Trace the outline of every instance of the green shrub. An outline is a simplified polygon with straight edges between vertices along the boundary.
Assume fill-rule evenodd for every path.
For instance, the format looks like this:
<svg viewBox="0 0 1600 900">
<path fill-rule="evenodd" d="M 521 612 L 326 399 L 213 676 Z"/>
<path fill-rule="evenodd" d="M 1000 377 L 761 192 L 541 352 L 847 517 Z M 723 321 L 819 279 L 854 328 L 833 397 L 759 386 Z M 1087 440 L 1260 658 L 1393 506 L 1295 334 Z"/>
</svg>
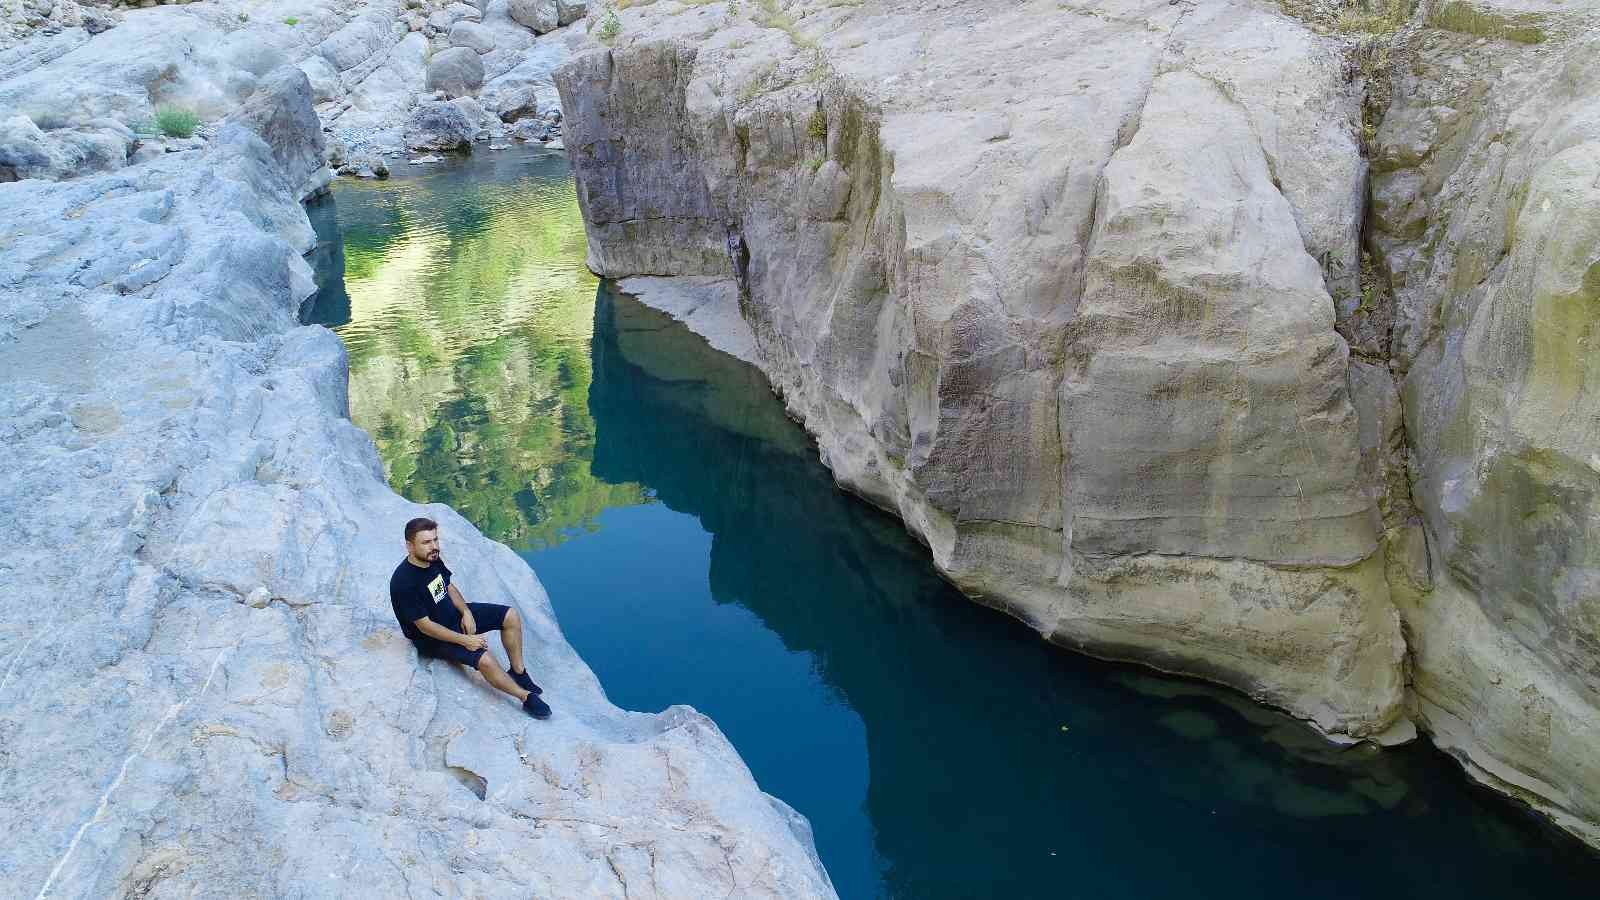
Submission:
<svg viewBox="0 0 1600 900">
<path fill-rule="evenodd" d="M 808 124 L 808 134 L 813 138 L 819 140 L 825 140 L 827 136 L 827 123 L 826 116 L 820 108 L 813 111 Z"/>
<path fill-rule="evenodd" d="M 1541 26 L 1541 17 L 1534 15 L 1502 15 L 1472 7 L 1466 3 L 1451 0 L 1437 9 L 1426 21 L 1429 26 L 1458 33 L 1528 44 L 1540 43 L 1546 38 Z"/>
<path fill-rule="evenodd" d="M 200 121 L 199 116 L 191 110 L 176 106 L 166 105 L 157 108 L 154 123 L 156 130 L 168 137 L 188 138 L 193 135 Z"/>
<path fill-rule="evenodd" d="M 598 30 L 598 37 L 600 41 L 609 44 L 619 35 L 622 29 L 621 23 L 614 11 L 608 11 Z"/>
<path fill-rule="evenodd" d="M 296 26 L 299 20 L 295 17 L 291 16 L 290 17 L 286 17 L 283 21 L 285 25 L 292 26 Z"/>
</svg>

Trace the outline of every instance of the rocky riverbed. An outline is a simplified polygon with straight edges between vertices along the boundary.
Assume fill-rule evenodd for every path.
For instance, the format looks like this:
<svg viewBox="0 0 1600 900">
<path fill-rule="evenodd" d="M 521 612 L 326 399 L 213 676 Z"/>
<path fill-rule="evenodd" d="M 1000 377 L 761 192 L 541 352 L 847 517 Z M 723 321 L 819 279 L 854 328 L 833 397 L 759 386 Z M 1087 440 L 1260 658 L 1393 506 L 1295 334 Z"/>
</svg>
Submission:
<svg viewBox="0 0 1600 900">
<path fill-rule="evenodd" d="M 0 824 L 12 837 L 0 867 L 9 894 L 40 897 L 165 896 L 833 896 L 803 818 L 761 790 L 714 723 L 685 706 L 650 715 L 617 710 L 561 635 L 544 591 L 528 565 L 445 506 L 407 503 L 388 488 L 370 438 L 348 421 L 346 353 L 332 332 L 295 323 L 314 282 L 304 256 L 314 239 L 300 200 L 327 184 L 326 145 L 312 74 L 270 52 L 277 29 L 222 26 L 238 9 L 291 11 L 265 2 L 132 10 L 103 32 L 39 26 L 4 59 L 38 64 L 0 72 L 1 119 L 26 121 L 46 163 L 0 186 L 0 462 L 0 507 L 13 534 L 0 567 L 18 597 L 0 612 Z M 529 664 L 557 713 L 537 723 L 476 678 L 444 663 L 421 661 L 396 630 L 383 586 L 402 553 L 400 524 L 422 513 L 440 520 L 446 555 L 470 598 L 515 604 L 524 616 Z M 208 111 L 202 136 L 148 153 L 122 129 L 173 96 Z M 316 46 L 400 7 L 371 4 L 341 25 L 329 21 Z M 223 62 L 225 47 L 272 62 L 258 73 Z M 73 156 L 78 135 L 105 153 Z"/>
<path fill-rule="evenodd" d="M 1523 799 L 1574 833 L 1600 844 L 1600 465 L 1600 400 L 1591 339 L 1599 309 L 1600 11 L 1592 4 L 1457 0 L 1379 5 L 1181 0 L 985 3 L 974 0 L 660 2 L 626 7 L 557 73 L 594 270 L 606 276 L 693 276 L 731 281 L 769 380 L 811 432 L 841 485 L 898 514 L 955 584 L 1069 647 L 1225 683 L 1302 717 L 1336 740 L 1404 741 L 1419 724 L 1483 782 Z"/>
</svg>

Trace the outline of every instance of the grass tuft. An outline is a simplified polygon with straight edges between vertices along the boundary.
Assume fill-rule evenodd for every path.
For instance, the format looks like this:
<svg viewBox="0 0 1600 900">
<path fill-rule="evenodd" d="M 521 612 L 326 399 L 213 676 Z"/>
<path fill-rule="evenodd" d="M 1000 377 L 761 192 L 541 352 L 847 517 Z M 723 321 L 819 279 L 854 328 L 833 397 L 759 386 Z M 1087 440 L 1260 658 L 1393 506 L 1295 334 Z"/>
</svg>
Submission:
<svg viewBox="0 0 1600 900">
<path fill-rule="evenodd" d="M 191 110 L 181 107 L 166 105 L 157 108 L 154 121 L 155 130 L 168 137 L 191 138 L 200 122 L 199 116 Z"/>
<path fill-rule="evenodd" d="M 610 10 L 603 19 L 597 33 L 598 39 L 609 46 L 620 34 L 622 30 L 622 25 L 614 10 Z"/>
</svg>

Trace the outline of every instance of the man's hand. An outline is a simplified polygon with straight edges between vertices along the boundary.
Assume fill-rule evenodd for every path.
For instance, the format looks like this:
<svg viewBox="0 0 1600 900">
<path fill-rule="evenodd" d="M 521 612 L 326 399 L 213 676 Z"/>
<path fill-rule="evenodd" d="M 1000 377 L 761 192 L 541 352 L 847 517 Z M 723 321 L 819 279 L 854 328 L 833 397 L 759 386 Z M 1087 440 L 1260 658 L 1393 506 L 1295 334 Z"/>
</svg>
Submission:
<svg viewBox="0 0 1600 900">
<path fill-rule="evenodd" d="M 464 611 L 462 617 L 462 625 L 463 633 L 470 636 L 476 634 L 476 626 L 475 621 L 470 611 Z"/>
<path fill-rule="evenodd" d="M 460 637 L 457 642 L 466 649 L 474 651 L 486 648 L 487 644 L 486 640 L 481 636 L 470 634 L 465 634 Z"/>
</svg>

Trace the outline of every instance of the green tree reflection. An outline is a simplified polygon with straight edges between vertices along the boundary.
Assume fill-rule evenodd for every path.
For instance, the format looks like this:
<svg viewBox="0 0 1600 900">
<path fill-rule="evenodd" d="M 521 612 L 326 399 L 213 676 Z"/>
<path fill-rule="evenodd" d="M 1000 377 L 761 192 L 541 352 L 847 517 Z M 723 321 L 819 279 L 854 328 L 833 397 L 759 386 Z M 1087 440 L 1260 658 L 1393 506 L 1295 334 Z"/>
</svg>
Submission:
<svg viewBox="0 0 1600 900">
<path fill-rule="evenodd" d="M 640 485 L 601 483 L 591 472 L 595 426 L 588 409 L 596 280 L 584 265 L 584 230 L 570 179 L 559 160 L 526 155 L 476 160 L 426 175 L 383 183 L 341 182 L 336 190 L 337 218 L 344 237 L 344 278 L 351 319 L 336 328 L 350 350 L 352 419 L 373 435 L 392 487 L 411 500 L 450 503 L 493 539 L 530 549 L 553 545 L 574 529 L 594 530 L 596 514 L 609 507 L 649 502 Z"/>
</svg>

